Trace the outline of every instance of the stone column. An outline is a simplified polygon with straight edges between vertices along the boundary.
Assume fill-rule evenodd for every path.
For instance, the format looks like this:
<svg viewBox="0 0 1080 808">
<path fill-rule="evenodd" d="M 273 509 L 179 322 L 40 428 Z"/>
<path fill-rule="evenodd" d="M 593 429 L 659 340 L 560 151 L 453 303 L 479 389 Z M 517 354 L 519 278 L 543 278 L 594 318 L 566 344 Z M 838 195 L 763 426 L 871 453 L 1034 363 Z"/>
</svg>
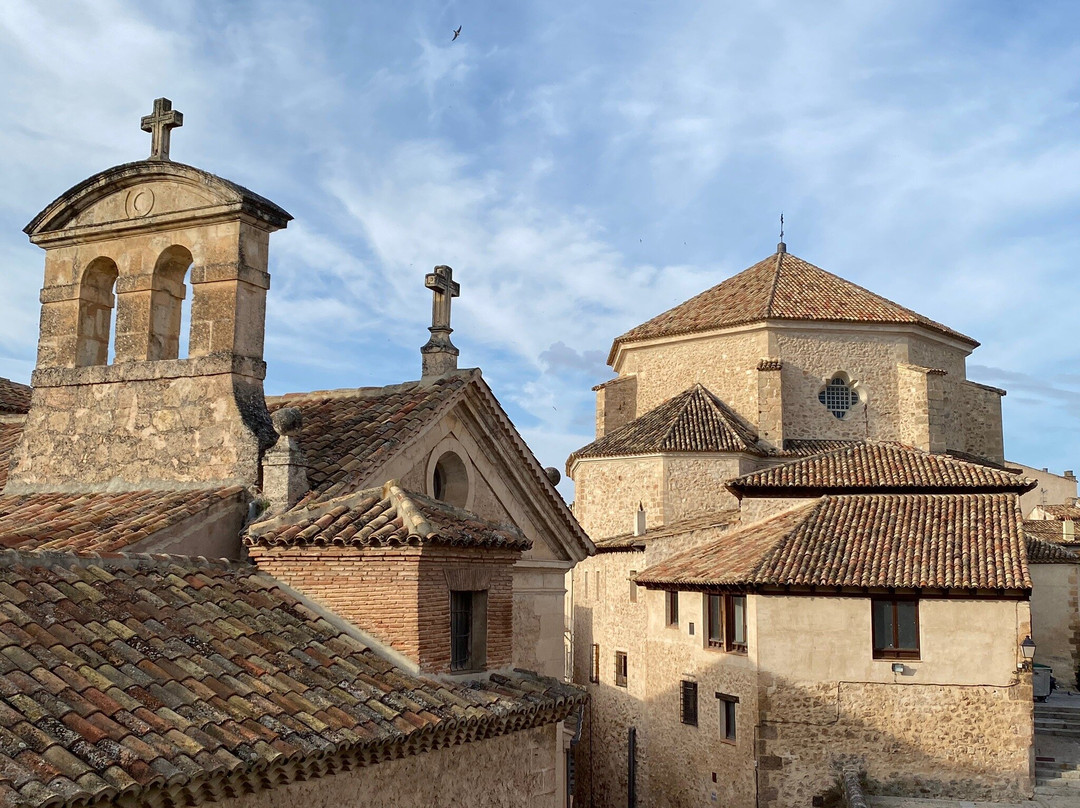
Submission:
<svg viewBox="0 0 1080 808">
<path fill-rule="evenodd" d="M 262 492 L 274 511 L 286 510 L 296 504 L 309 490 L 305 460 L 298 439 L 302 425 L 302 416 L 299 409 L 290 407 L 276 411 L 272 417 L 274 427 L 280 436 L 276 444 L 265 451 L 262 462 Z"/>
</svg>

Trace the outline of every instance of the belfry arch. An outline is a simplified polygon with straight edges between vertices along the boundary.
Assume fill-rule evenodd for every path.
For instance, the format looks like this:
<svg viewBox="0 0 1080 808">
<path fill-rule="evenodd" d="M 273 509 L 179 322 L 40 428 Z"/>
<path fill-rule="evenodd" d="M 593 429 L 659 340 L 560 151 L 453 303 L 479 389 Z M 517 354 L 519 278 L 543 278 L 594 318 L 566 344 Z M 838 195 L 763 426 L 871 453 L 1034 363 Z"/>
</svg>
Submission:
<svg viewBox="0 0 1080 808">
<path fill-rule="evenodd" d="M 184 319 L 182 315 L 186 304 L 190 315 L 190 305 L 187 301 L 187 287 L 184 281 L 193 262 L 192 253 L 185 246 L 173 245 L 162 251 L 154 264 L 150 304 L 151 310 L 149 319 L 150 335 L 146 358 L 151 361 L 180 358 L 181 328 Z"/>
<path fill-rule="evenodd" d="M 75 345 L 75 366 L 86 366 L 104 365 L 108 363 L 115 298 L 115 289 L 118 273 L 117 264 L 110 258 L 102 256 L 92 260 L 82 273 L 78 293 L 78 321 Z"/>
</svg>

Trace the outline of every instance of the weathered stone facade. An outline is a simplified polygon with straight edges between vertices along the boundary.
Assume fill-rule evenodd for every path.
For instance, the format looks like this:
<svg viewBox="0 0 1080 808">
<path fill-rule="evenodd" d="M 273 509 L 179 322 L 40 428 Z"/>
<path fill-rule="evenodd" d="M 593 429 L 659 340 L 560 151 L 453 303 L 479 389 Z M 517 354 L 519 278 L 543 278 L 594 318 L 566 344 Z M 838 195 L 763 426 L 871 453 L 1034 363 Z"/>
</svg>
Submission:
<svg viewBox="0 0 1080 808">
<path fill-rule="evenodd" d="M 554 808 L 563 805 L 564 778 L 551 753 L 559 731 L 554 724 L 545 727 L 386 762 L 329 777 L 300 782 L 242 797 L 227 797 L 216 804 L 226 808 L 290 808 L 301 804 L 310 808 L 339 808 L 343 805 L 370 808 L 516 808 L 523 806 Z"/>
<path fill-rule="evenodd" d="M 1032 636 L 1037 645 L 1038 661 L 1051 667 L 1059 688 L 1076 689 L 1078 672 L 1080 672 L 1080 570 L 1075 564 L 1031 564 L 1033 587 L 1031 603 L 1032 623 Z"/>
<path fill-rule="evenodd" d="M 260 453 L 276 440 L 262 395 L 265 304 L 269 233 L 285 226 L 291 217 L 267 200 L 206 172 L 163 159 L 114 167 L 85 181 L 54 201 L 26 229 L 32 241 L 46 250 L 37 368 L 33 377 L 34 399 L 8 480 L 8 491 L 55 490 L 77 485 L 81 490 L 258 482 Z M 179 357 L 186 280 L 192 288 L 188 358 Z M 116 334 L 110 334 L 114 306 Z"/>
</svg>

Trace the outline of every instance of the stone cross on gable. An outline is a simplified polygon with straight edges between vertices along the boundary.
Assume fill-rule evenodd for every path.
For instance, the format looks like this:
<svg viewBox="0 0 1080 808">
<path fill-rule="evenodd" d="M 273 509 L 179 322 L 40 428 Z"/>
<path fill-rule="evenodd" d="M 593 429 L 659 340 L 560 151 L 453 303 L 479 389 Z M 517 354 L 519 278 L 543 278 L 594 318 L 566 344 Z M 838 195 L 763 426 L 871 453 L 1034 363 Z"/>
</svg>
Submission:
<svg viewBox="0 0 1080 808">
<path fill-rule="evenodd" d="M 166 98 L 159 98 L 154 100 L 154 106 L 152 114 L 141 118 L 141 129 L 152 134 L 151 160 L 169 160 L 171 129 L 183 126 L 183 115 L 178 111 L 172 109 L 172 102 Z"/>
<path fill-rule="evenodd" d="M 460 296 L 460 285 L 452 279 L 452 268 L 441 265 L 425 276 L 425 286 L 433 292 L 431 336 L 428 342 L 421 348 L 423 364 L 422 378 L 427 379 L 441 376 L 457 368 L 458 349 L 450 341 L 451 304 L 452 298 Z"/>
</svg>

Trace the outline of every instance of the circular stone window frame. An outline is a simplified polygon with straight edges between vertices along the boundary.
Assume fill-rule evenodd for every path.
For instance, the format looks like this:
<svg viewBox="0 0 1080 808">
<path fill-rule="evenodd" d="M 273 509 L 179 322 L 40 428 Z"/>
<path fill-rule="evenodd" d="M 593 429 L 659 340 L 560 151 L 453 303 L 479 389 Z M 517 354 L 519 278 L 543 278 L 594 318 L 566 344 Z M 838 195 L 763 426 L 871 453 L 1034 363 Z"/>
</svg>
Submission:
<svg viewBox="0 0 1080 808">
<path fill-rule="evenodd" d="M 861 382 L 852 380 L 851 376 L 845 371 L 837 371 L 824 379 L 818 390 L 816 398 L 819 404 L 831 418 L 843 422 L 848 421 L 852 415 L 867 405 L 867 394 Z M 829 406 L 821 401 L 821 395 L 835 379 L 841 379 L 857 397 L 857 401 L 838 418 Z"/>
<path fill-rule="evenodd" d="M 430 453 L 426 464 L 425 477 L 426 492 L 430 498 L 459 509 L 471 510 L 474 499 L 475 489 L 475 472 L 468 453 L 458 440 L 452 437 L 446 437 L 436 445 Z M 435 496 L 435 471 L 441 461 L 448 455 L 453 457 L 460 465 L 459 473 L 464 472 L 464 482 L 466 489 L 463 503 L 455 501 L 441 500 Z"/>
</svg>

